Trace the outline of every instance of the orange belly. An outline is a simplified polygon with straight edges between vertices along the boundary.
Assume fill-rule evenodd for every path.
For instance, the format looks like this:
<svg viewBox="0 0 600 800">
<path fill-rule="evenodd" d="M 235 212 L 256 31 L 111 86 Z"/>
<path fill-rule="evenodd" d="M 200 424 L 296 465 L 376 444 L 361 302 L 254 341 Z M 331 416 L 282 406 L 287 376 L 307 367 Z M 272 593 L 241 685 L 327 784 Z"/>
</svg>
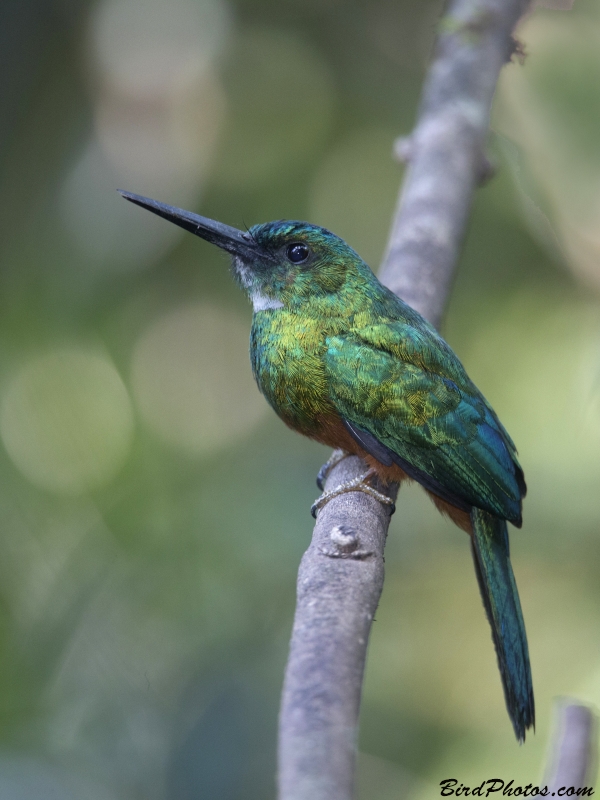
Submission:
<svg viewBox="0 0 600 800">
<path fill-rule="evenodd" d="M 361 457 L 376 473 L 384 484 L 399 483 L 412 480 L 398 465 L 385 466 L 361 447 L 349 433 L 340 418 L 332 415 L 320 420 L 319 431 L 317 435 L 311 433 L 311 438 L 315 439 L 321 443 Z M 450 518 L 456 525 L 468 533 L 472 534 L 471 516 L 466 512 L 453 506 L 429 491 L 425 490 L 439 511 Z"/>
</svg>

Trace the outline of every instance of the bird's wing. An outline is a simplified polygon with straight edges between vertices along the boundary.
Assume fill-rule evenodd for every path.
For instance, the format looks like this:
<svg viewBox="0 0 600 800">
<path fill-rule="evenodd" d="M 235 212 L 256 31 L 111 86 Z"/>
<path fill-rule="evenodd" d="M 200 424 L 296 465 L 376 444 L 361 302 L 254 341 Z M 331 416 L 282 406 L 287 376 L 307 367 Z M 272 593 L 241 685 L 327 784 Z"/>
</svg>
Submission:
<svg viewBox="0 0 600 800">
<path fill-rule="evenodd" d="M 374 437 L 397 457 L 397 462 L 408 466 L 407 472 L 433 491 L 443 496 L 435 487 L 442 487 L 447 497 L 460 499 L 463 506 L 475 506 L 520 524 L 521 499 L 525 492 L 525 486 L 512 441 L 483 397 L 469 379 L 458 359 L 441 337 L 429 330 L 419 331 L 414 326 L 398 321 L 391 322 L 363 327 L 327 339 L 325 361 L 331 399 L 343 419 Z"/>
</svg>

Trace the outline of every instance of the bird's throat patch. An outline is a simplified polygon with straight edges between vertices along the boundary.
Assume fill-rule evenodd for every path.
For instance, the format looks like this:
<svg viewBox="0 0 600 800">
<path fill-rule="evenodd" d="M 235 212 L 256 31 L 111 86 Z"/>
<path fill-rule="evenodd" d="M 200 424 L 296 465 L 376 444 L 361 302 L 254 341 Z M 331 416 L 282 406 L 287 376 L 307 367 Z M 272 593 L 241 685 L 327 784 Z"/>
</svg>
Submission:
<svg viewBox="0 0 600 800">
<path fill-rule="evenodd" d="M 253 304 L 253 308 L 255 313 L 259 311 L 284 308 L 284 304 L 279 300 L 271 298 L 258 292 L 253 292 L 250 297 Z"/>
</svg>

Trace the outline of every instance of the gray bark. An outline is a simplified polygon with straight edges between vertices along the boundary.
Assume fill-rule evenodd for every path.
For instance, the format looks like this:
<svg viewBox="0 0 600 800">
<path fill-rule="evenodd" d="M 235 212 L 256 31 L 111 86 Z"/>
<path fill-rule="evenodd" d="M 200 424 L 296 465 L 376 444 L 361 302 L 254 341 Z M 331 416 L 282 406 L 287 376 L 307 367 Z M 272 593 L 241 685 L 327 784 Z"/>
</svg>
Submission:
<svg viewBox="0 0 600 800">
<path fill-rule="evenodd" d="M 441 23 L 442 34 L 438 39 L 435 57 L 427 76 L 415 131 L 402 147 L 409 165 L 380 275 L 381 281 L 438 327 L 445 308 L 469 213 L 474 189 L 489 173 L 490 167 L 484 152 L 491 105 L 499 71 L 513 51 L 512 29 L 529 4 L 521 0 L 455 0 Z"/>
<path fill-rule="evenodd" d="M 302 559 L 298 577 L 298 599 L 289 657 L 284 684 L 279 729 L 279 800 L 348 800 L 352 799 L 361 688 L 370 627 L 383 587 L 383 554 L 389 521 L 389 507 L 358 491 L 334 498 L 320 511 L 311 545 Z M 448 297 L 474 190 L 486 172 L 484 149 L 492 99 L 499 72 L 512 53 L 512 30 L 529 3 L 524 0 L 453 0 L 442 20 L 434 57 L 426 80 L 417 125 L 404 150 L 409 164 L 380 277 L 384 283 L 438 326 Z M 329 475 L 325 488 L 331 489 L 364 473 L 363 461 L 353 456 L 341 462 Z M 395 498 L 397 486 L 385 490 Z"/>
</svg>

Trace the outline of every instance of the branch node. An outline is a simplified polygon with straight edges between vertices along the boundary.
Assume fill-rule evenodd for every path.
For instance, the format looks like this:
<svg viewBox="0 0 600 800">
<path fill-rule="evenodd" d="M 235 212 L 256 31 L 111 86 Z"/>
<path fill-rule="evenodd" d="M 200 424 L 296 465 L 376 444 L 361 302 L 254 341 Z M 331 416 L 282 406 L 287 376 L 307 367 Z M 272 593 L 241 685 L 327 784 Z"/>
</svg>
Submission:
<svg viewBox="0 0 600 800">
<path fill-rule="evenodd" d="M 486 184 L 495 176 L 497 169 L 497 165 L 493 162 L 483 153 L 479 168 L 478 179 L 478 185 L 482 186 Z"/>
<path fill-rule="evenodd" d="M 330 539 L 340 552 L 348 553 L 356 550 L 359 544 L 359 538 L 353 529 L 345 525 L 337 525 L 330 531 Z"/>
<path fill-rule="evenodd" d="M 414 145 L 412 136 L 405 137 L 399 137 L 394 141 L 393 150 L 393 156 L 396 161 L 400 163 L 408 163 L 411 159 L 414 153 Z"/>
<path fill-rule="evenodd" d="M 513 35 L 510 39 L 508 56 L 507 59 L 507 63 L 516 60 L 522 67 L 527 59 L 528 54 L 525 47 L 525 44 Z"/>
<path fill-rule="evenodd" d="M 375 552 L 366 550 L 358 550 L 351 552 L 342 552 L 338 550 L 334 551 L 329 550 L 319 547 L 318 550 L 320 554 L 326 557 L 334 559 L 341 559 L 364 560 L 373 556 Z"/>
<path fill-rule="evenodd" d="M 490 8 L 483 8 L 475 11 L 470 17 L 466 18 L 456 15 L 448 14 L 441 19 L 438 29 L 440 35 L 459 35 L 465 44 L 477 45 L 481 37 L 493 31 L 501 20 L 500 16 L 497 11 Z"/>
</svg>

